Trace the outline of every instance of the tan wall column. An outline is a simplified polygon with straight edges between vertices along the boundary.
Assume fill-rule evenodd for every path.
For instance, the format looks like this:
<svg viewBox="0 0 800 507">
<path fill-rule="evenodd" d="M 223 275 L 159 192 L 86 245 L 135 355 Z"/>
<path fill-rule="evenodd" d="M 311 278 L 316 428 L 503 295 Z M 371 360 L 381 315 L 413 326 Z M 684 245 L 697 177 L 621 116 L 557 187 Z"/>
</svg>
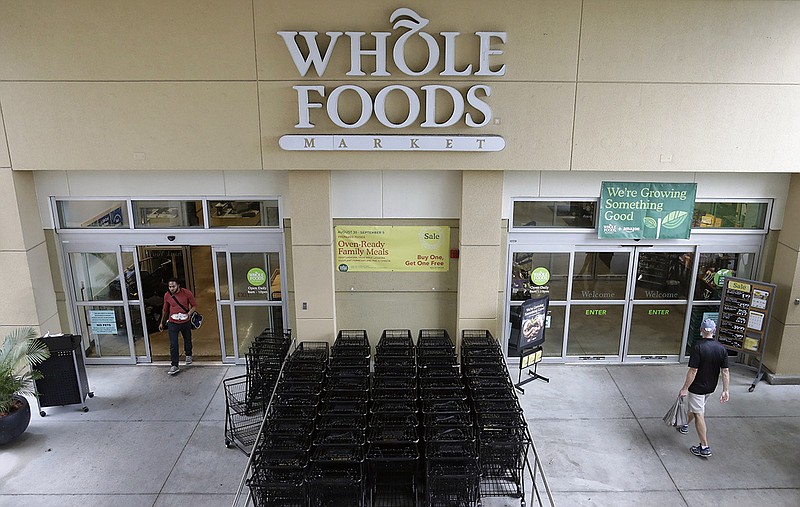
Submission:
<svg viewBox="0 0 800 507">
<path fill-rule="evenodd" d="M 0 217 L 4 218 L 0 229 L 0 337 L 20 326 L 32 326 L 40 333 L 48 331 L 56 333 L 61 331 L 47 250 L 38 210 L 33 175 L 29 172 L 12 171 L 8 168 L 0 168 Z"/>
<path fill-rule="evenodd" d="M 800 383 L 800 305 L 795 305 L 795 299 L 800 298 L 800 226 L 788 218 L 800 216 L 800 174 L 792 175 L 785 211 L 786 220 L 778 238 L 771 279 L 777 286 L 776 298 L 773 308 L 773 317 L 770 323 L 764 358 L 764 365 L 776 374 L 774 380 L 781 383 L 780 377 L 793 377 Z"/>
<path fill-rule="evenodd" d="M 502 311 L 500 310 L 501 282 L 505 267 L 504 254 L 505 250 L 501 244 L 503 176 L 503 171 L 464 171 L 462 175 L 462 201 L 460 231 L 460 242 L 458 290 L 458 344 L 463 329 L 488 329 L 494 337 L 500 339 Z"/>
<path fill-rule="evenodd" d="M 288 179 L 288 195 L 291 211 L 291 248 L 294 301 L 296 320 L 294 334 L 301 341 L 333 341 L 336 331 L 334 293 L 331 198 L 331 180 L 329 171 L 290 171 Z"/>
</svg>

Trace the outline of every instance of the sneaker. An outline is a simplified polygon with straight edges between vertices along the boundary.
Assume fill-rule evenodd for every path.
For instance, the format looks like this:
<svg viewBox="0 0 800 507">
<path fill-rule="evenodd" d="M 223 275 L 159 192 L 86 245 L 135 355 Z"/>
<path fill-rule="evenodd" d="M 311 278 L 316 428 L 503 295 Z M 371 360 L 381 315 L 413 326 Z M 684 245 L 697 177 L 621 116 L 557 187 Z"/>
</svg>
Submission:
<svg viewBox="0 0 800 507">
<path fill-rule="evenodd" d="M 168 374 L 170 375 L 174 375 L 180 372 L 180 369 L 176 366 L 170 366 L 172 367 L 168 370 Z"/>
<path fill-rule="evenodd" d="M 712 456 L 710 447 L 704 447 L 700 445 L 690 447 L 690 452 L 696 456 L 707 458 Z"/>
<path fill-rule="evenodd" d="M 187 355 L 186 357 L 185 355 L 185 364 L 188 365 L 192 364 L 193 359 L 191 355 Z"/>
<path fill-rule="evenodd" d="M 684 435 L 688 434 L 689 429 L 688 425 L 680 425 L 682 426 L 677 426 L 676 429 L 679 432 Z"/>
</svg>

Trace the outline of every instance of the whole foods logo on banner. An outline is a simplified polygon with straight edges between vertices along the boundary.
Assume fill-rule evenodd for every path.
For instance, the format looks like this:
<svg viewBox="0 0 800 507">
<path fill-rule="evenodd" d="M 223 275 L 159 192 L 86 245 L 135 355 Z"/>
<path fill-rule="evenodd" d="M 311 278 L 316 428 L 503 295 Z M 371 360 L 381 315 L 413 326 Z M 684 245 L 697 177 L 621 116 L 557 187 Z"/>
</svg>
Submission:
<svg viewBox="0 0 800 507">
<path fill-rule="evenodd" d="M 696 193 L 696 183 L 607 182 L 603 182 L 601 188 L 600 209 L 598 227 L 598 238 L 603 239 L 688 239 L 691 231 L 691 225 Z"/>
<path fill-rule="evenodd" d="M 335 260 L 337 268 L 340 272 L 377 271 L 421 272 L 445 272 L 449 270 L 450 228 L 441 226 L 335 226 Z"/>
</svg>

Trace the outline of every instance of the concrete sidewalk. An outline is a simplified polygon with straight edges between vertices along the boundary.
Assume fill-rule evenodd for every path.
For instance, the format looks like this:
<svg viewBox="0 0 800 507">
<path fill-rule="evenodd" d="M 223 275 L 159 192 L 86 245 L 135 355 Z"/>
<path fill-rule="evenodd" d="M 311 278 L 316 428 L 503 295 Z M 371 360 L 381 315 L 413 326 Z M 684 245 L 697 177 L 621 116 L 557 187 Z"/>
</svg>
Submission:
<svg viewBox="0 0 800 507">
<path fill-rule="evenodd" d="M 754 376 L 750 370 L 734 366 L 731 371 L 730 403 L 722 404 L 714 397 L 707 406 L 708 439 L 714 455 L 707 460 L 689 453 L 689 447 L 698 443 L 693 425 L 686 436 L 663 424 L 662 418 L 675 398 L 685 378 L 687 366 L 626 366 L 540 365 L 540 373 L 551 378 L 550 384 L 537 381 L 526 385 L 526 394 L 521 398 L 531 432 L 541 456 L 557 505 L 648 506 L 685 506 L 752 505 L 800 506 L 800 386 L 771 386 L 762 381 L 752 394 L 748 390 Z"/>
<path fill-rule="evenodd" d="M 752 394 L 747 391 L 753 376 L 748 369 L 733 368 L 730 404 L 710 403 L 707 415 L 713 457 L 707 460 L 690 455 L 688 448 L 698 442 L 693 427 L 685 437 L 660 421 L 683 382 L 686 366 L 608 366 L 540 364 L 539 372 L 550 377 L 550 384 L 538 381 L 527 384 L 520 398 L 557 505 L 648 506 L 705 506 L 730 504 L 792 506 L 800 504 L 800 386 L 773 386 L 762 382 Z M 171 378 L 161 366 L 91 366 L 87 368 L 94 398 L 86 400 L 91 411 L 82 413 L 79 406 L 51 407 L 44 419 L 35 414 L 26 434 L 0 451 L 0 506 L 193 506 L 230 506 L 248 458 L 241 451 L 224 447 L 224 398 L 221 379 L 244 373 L 244 367 L 193 365 Z M 519 501 L 488 499 L 483 506 L 519 505 Z"/>
</svg>

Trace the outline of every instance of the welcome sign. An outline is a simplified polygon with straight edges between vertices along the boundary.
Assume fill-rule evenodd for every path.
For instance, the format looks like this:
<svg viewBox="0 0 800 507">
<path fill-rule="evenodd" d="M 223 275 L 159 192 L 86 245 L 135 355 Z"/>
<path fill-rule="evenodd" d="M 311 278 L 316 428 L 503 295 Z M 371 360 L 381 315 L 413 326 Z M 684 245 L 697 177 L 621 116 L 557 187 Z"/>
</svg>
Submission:
<svg viewBox="0 0 800 507">
<path fill-rule="evenodd" d="M 449 256 L 450 234 L 449 227 L 439 226 L 335 226 L 335 254 L 337 269 L 341 272 L 371 271 L 428 272 L 445 272 L 449 270 Z"/>
<path fill-rule="evenodd" d="M 696 194 L 696 183 L 611 182 L 602 182 L 598 234 L 599 239 L 689 239 Z"/>
</svg>

